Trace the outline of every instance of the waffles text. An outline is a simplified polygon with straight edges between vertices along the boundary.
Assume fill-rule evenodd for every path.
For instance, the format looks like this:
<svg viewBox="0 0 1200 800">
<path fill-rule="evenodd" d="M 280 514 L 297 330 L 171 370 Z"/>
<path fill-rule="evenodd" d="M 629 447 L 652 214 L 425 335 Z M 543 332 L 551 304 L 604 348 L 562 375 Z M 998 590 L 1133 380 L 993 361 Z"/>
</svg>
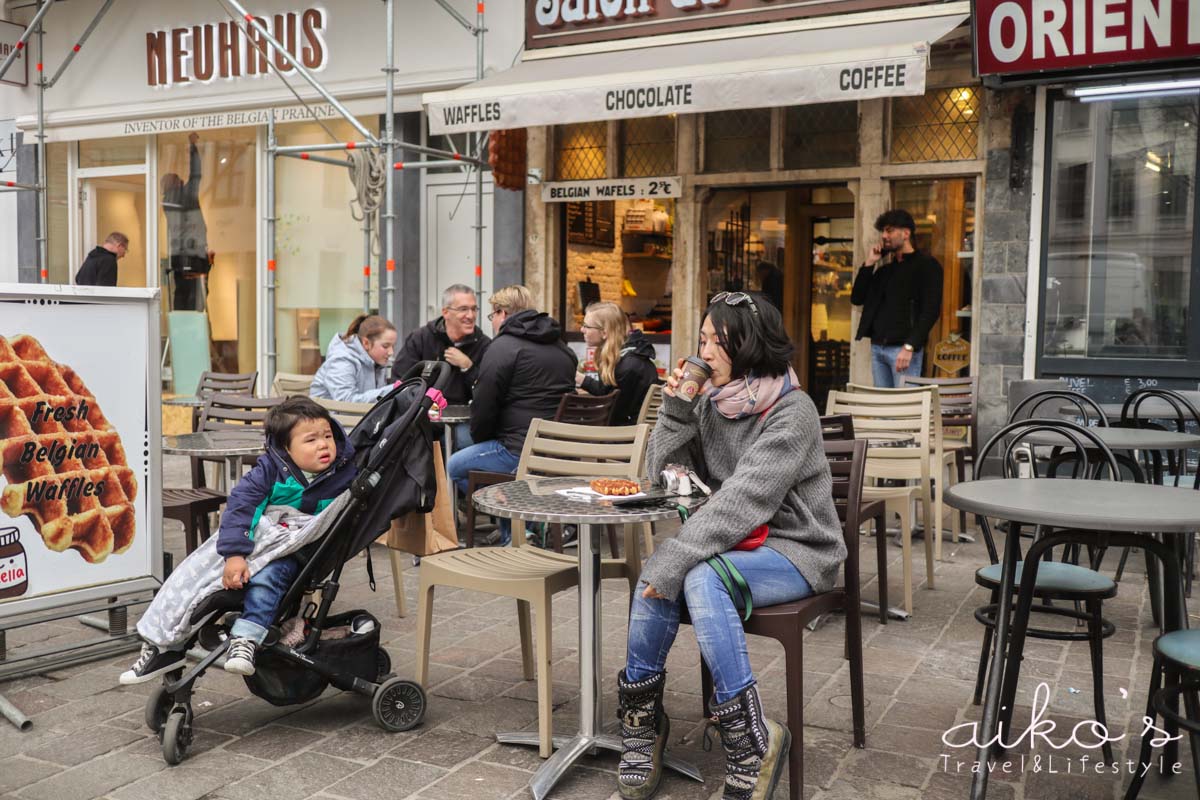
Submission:
<svg viewBox="0 0 1200 800">
<path fill-rule="evenodd" d="M 105 481 L 92 481 L 84 477 L 76 476 L 59 482 L 55 481 L 31 481 L 26 484 L 26 501 L 31 504 L 45 501 L 64 500 L 68 501 L 83 497 L 98 497 L 103 494 L 105 487 Z"/>
</svg>

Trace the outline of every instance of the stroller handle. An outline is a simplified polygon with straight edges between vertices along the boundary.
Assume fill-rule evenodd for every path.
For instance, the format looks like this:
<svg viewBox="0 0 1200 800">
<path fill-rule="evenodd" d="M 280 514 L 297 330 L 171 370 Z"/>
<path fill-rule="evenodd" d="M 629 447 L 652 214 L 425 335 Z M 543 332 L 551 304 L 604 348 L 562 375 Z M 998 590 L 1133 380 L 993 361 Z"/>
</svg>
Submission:
<svg viewBox="0 0 1200 800">
<path fill-rule="evenodd" d="M 402 380 L 407 381 L 418 376 L 424 379 L 430 387 L 443 392 L 451 374 L 451 366 L 445 361 L 422 361 L 413 365 L 403 376 Z M 435 377 L 431 381 L 431 375 Z"/>
</svg>

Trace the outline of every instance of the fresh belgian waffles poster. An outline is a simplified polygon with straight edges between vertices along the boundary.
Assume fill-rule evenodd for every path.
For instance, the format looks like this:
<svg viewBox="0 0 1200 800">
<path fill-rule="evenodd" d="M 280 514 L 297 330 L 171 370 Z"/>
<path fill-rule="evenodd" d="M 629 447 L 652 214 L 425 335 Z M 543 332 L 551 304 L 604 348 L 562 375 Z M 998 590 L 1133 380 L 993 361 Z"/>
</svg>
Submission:
<svg viewBox="0 0 1200 800">
<path fill-rule="evenodd" d="M 73 302 L 65 298 L 60 302 L 0 301 L 0 573 L 0 604 L 151 575 L 152 548 L 147 509 L 148 438 L 147 303 L 138 301 L 126 303 Z"/>
</svg>

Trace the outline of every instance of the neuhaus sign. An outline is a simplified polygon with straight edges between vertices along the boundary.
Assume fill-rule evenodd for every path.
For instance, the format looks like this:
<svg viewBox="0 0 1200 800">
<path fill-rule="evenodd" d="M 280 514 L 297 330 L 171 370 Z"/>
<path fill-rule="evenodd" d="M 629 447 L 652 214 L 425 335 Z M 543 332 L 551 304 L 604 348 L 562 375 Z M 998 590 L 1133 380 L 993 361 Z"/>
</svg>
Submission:
<svg viewBox="0 0 1200 800">
<path fill-rule="evenodd" d="M 974 19 L 977 69 L 980 75 L 998 75 L 1067 70 L 1142 62 L 1194 59 L 1200 55 L 1200 0 L 1008 0 L 976 0 Z"/>
<path fill-rule="evenodd" d="M 232 79 L 266 74 L 272 67 L 282 73 L 295 71 L 289 62 L 252 27 L 233 20 L 151 31 L 146 34 L 147 83 L 151 86 L 169 86 L 220 79 Z M 308 69 L 319 70 L 325 66 L 328 56 L 326 11 L 318 7 L 299 11 L 276 14 L 269 18 L 256 18 L 285 48 L 288 54 L 298 60 Z"/>
</svg>

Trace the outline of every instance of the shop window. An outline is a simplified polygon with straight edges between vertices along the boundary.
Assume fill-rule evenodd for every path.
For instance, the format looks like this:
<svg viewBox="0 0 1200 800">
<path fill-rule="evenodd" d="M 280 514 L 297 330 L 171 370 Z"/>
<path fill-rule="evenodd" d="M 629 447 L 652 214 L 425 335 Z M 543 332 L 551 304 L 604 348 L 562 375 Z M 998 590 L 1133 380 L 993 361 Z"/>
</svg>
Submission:
<svg viewBox="0 0 1200 800">
<path fill-rule="evenodd" d="M 352 217 L 350 209 L 357 195 L 347 169 L 282 158 L 276 160 L 276 332 L 277 370 L 284 372 L 311 374 L 317 370 L 333 336 L 344 331 L 363 306 L 363 224 Z M 300 122 L 277 126 L 279 144 L 285 146 L 328 141 L 331 135 L 341 140 L 350 140 L 359 135 L 347 121 L 339 119 L 322 122 Z M 373 133 L 378 134 L 378 117 L 359 119 Z M 444 147 L 446 142 L 431 143 L 431 147 Z M 377 292 L 377 277 L 373 271 L 372 280 Z"/>
<path fill-rule="evenodd" d="M 80 168 L 139 165 L 145 164 L 145 137 L 131 136 L 82 141 L 78 143 L 78 164 Z"/>
<path fill-rule="evenodd" d="M 771 109 L 750 109 L 708 113 L 704 115 L 704 172 L 716 172 L 764 171 L 770 169 Z"/>
<path fill-rule="evenodd" d="M 784 112 L 784 168 L 789 169 L 853 166 L 859 164 L 858 102 L 843 102 L 787 107 Z"/>
<path fill-rule="evenodd" d="M 1197 357 L 1200 353 L 1188 329 L 1194 237 L 1193 226 L 1197 146 L 1197 121 L 1200 103 L 1195 96 L 1142 98 L 1088 104 L 1088 128 L 1070 127 L 1084 117 L 1079 100 L 1063 98 L 1052 101 L 1047 186 L 1055 194 L 1044 232 L 1045 258 L 1042 301 L 1042 358 L 1075 370 L 1100 369 L 1086 365 L 1089 358 L 1171 361 Z M 1061 197 L 1068 190 L 1078 200 Z"/>
<path fill-rule="evenodd" d="M 676 121 L 674 116 L 622 120 L 619 124 L 619 139 L 621 147 L 621 177 L 667 176 L 676 172 Z"/>
<path fill-rule="evenodd" d="M 898 97 L 892 100 L 891 129 L 891 161 L 899 163 L 930 161 L 951 161 L 977 158 L 979 153 L 979 120 L 982 94 L 977 87 L 954 87 L 928 90 L 923 95 Z"/>
<path fill-rule="evenodd" d="M 171 359 L 180 376 L 208 369 L 224 372 L 248 372 L 257 368 L 256 238 L 260 218 L 256 206 L 256 128 L 244 127 L 197 132 L 164 134 L 157 137 L 159 183 L 157 190 L 160 279 L 167 311 L 204 312 L 204 317 L 168 314 Z M 176 392 L 190 393 L 193 387 L 175 385 Z"/>
<path fill-rule="evenodd" d="M 913 216 L 917 229 L 913 244 L 917 250 L 931 254 L 943 267 L 943 289 L 941 313 L 929 335 L 927 356 L 924 363 L 925 375 L 933 377 L 952 377 L 963 373 L 957 366 L 969 364 L 972 315 L 973 277 L 975 273 L 976 178 L 898 180 L 892 183 L 892 207 L 905 209 Z"/>
<path fill-rule="evenodd" d="M 607 177 L 607 123 L 602 121 L 557 126 L 555 138 L 555 175 L 557 180 L 578 180 L 601 179 Z"/>
</svg>

